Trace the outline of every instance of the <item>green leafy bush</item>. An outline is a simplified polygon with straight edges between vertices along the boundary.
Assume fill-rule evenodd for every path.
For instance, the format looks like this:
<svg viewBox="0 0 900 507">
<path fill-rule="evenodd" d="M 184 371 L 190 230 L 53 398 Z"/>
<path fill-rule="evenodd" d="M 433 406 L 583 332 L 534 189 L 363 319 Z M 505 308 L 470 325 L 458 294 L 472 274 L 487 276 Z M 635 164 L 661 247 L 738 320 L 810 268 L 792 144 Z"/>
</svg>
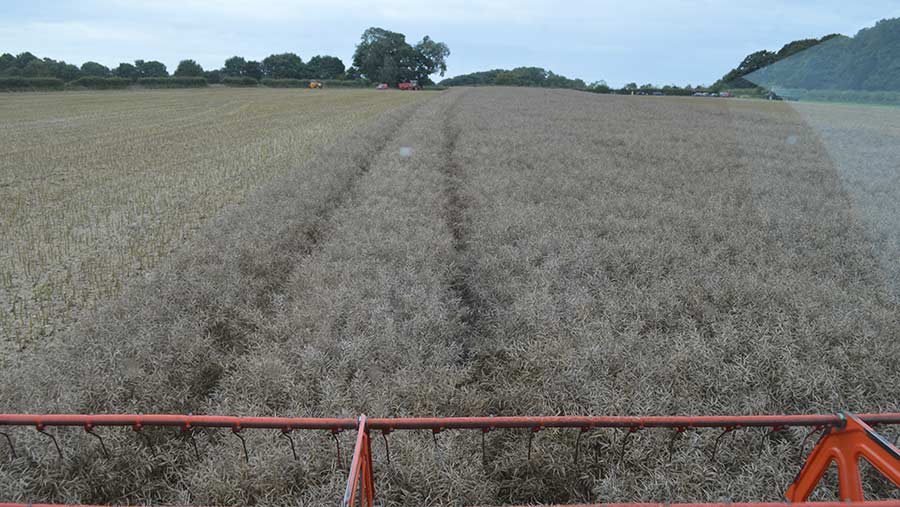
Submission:
<svg viewBox="0 0 900 507">
<path fill-rule="evenodd" d="M 222 83 L 227 86 L 232 87 L 255 87 L 259 85 L 259 82 L 255 79 L 251 77 L 243 76 L 245 77 L 227 77 L 222 79 Z"/>
<path fill-rule="evenodd" d="M 83 77 L 75 80 L 67 84 L 67 88 L 83 88 L 97 90 L 124 89 L 128 87 L 131 83 L 130 80 L 116 77 L 107 78 L 101 77 L 92 77 Z"/>
<path fill-rule="evenodd" d="M 271 79 L 267 78 L 262 80 L 263 86 L 275 88 L 308 88 L 309 86 L 310 80 L 306 79 Z"/>
<path fill-rule="evenodd" d="M 267 87 L 278 88 L 309 88 L 309 83 L 314 80 L 304 79 L 267 79 L 262 79 L 262 84 Z M 330 87 L 341 88 L 363 88 L 368 86 L 367 82 L 363 80 L 316 80 L 323 84 L 326 88 Z"/>
<path fill-rule="evenodd" d="M 353 80 L 321 80 L 321 81 L 325 87 L 356 88 L 364 88 L 368 87 L 370 83 L 368 81 L 361 79 L 357 79 Z"/>
<path fill-rule="evenodd" d="M 64 83 L 61 79 L 55 78 L 36 78 L 14 77 L 2 77 L 0 80 L 0 91 L 32 91 L 39 90 L 43 91 L 50 90 L 62 90 L 64 87 Z"/>
<path fill-rule="evenodd" d="M 537 87 L 582 89 L 588 87 L 582 79 L 571 79 L 539 67 L 518 67 L 510 70 L 500 69 L 471 73 L 444 79 L 439 84 L 443 86 L 469 86 L 492 85 Z"/>
<path fill-rule="evenodd" d="M 149 77 L 139 79 L 137 84 L 147 88 L 199 88 L 208 86 L 207 80 L 202 77 Z"/>
</svg>

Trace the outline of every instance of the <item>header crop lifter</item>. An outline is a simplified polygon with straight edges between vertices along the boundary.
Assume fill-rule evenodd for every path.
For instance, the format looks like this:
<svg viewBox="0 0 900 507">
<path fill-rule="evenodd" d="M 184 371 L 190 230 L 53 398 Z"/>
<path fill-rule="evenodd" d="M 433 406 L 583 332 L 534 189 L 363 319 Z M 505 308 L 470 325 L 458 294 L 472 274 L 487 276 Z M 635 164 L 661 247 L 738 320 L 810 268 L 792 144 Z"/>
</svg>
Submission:
<svg viewBox="0 0 900 507">
<path fill-rule="evenodd" d="M 484 434 L 491 431 L 517 428 L 531 430 L 530 436 L 546 428 L 573 428 L 582 433 L 597 428 L 622 428 L 631 433 L 644 429 L 668 428 L 680 432 L 690 429 L 720 429 L 722 433 L 719 438 L 738 428 L 767 427 L 777 431 L 791 427 L 807 427 L 822 434 L 784 496 L 793 506 L 839 507 L 900 507 L 900 501 L 865 502 L 858 460 L 864 459 L 889 481 L 900 489 L 900 450 L 871 427 L 878 425 L 900 425 L 900 413 L 864 414 L 839 413 L 834 415 L 655 417 L 600 416 L 405 418 L 368 418 L 364 415 L 354 419 L 198 416 L 180 415 L 44 415 L 0 414 L 0 426 L 9 427 L 22 426 L 31 427 L 50 438 L 61 456 L 62 451 L 49 428 L 56 426 L 78 426 L 99 439 L 105 455 L 107 450 L 100 436 L 93 429 L 104 426 L 130 427 L 137 433 L 148 427 L 173 427 L 189 433 L 195 428 L 229 428 L 241 441 L 246 459 L 247 451 L 240 433 L 245 430 L 278 430 L 289 440 L 293 454 L 298 457 L 290 435 L 294 430 L 323 430 L 334 436 L 343 431 L 356 430 L 356 439 L 342 505 L 372 507 L 376 498 L 370 437 L 371 432 L 380 431 L 387 446 L 387 435 L 394 431 L 429 430 L 435 435 L 444 430 L 478 430 Z M 805 503 L 832 462 L 837 465 L 841 503 Z M 726 504 L 731 507 L 777 507 L 786 505 L 774 503 Z M 11 431 L 0 432 L 6 438 L 12 458 L 17 456 Z M 661 507 L 661 504 L 606 504 L 615 507 Z M 673 504 L 677 507 L 702 507 L 725 504 Z M 0 507 L 42 506 L 42 504 L 0 504 Z M 576 442 L 575 456 L 577 462 L 578 446 Z M 340 467 L 340 449 L 338 445 L 338 462 Z"/>
</svg>

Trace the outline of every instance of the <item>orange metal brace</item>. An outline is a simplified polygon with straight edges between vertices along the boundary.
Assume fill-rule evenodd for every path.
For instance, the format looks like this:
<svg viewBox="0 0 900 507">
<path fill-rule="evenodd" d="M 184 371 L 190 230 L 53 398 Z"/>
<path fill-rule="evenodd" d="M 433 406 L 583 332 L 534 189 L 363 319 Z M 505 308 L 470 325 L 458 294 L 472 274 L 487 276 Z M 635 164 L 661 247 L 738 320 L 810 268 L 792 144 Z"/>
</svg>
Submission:
<svg viewBox="0 0 900 507">
<path fill-rule="evenodd" d="M 840 413 L 841 423 L 829 428 L 817 443 L 794 482 L 787 491 L 786 496 L 789 502 L 806 502 L 832 462 L 836 463 L 838 468 L 839 492 L 841 501 L 865 501 L 859 469 L 859 460 L 863 458 L 900 489 L 900 451 L 856 416 L 850 413 Z"/>
<path fill-rule="evenodd" d="M 346 488 L 341 507 L 356 507 L 356 495 L 359 494 L 360 506 L 365 507 L 374 507 L 374 486 L 373 467 L 369 431 L 367 424 L 367 419 L 366 415 L 360 415 L 356 444 L 350 467 L 350 471 Z"/>
</svg>

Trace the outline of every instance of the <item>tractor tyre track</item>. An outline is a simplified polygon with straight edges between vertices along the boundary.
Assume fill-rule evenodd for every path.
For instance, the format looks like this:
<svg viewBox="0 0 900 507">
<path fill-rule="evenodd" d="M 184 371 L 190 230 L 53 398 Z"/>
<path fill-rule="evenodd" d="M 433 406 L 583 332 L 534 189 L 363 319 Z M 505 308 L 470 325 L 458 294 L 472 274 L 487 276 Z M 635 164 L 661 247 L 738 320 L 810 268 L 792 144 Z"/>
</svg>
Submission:
<svg viewBox="0 0 900 507">
<path fill-rule="evenodd" d="M 489 303 L 485 301 L 473 283 L 476 270 L 476 262 L 469 250 L 469 220 L 467 215 L 471 205 L 466 193 L 467 176 L 464 162 L 458 154 L 458 145 L 462 129 L 456 122 L 460 114 L 461 105 L 466 95 L 462 93 L 447 108 L 442 128 L 443 145 L 442 149 L 444 165 L 440 168 L 445 178 L 444 196 L 445 194 L 444 217 L 452 236 L 457 268 L 449 283 L 452 293 L 459 302 L 462 330 L 457 339 L 461 347 L 460 366 L 468 366 L 470 371 L 468 378 L 458 384 L 457 388 L 474 385 L 481 389 L 491 390 L 489 382 L 485 382 L 501 352 L 495 350 Z"/>
<path fill-rule="evenodd" d="M 465 172 L 456 155 L 457 145 L 460 135 L 460 128 L 453 123 L 458 113 L 459 105 L 465 94 L 461 94 L 447 107 L 442 127 L 442 157 L 444 161 L 441 171 L 445 178 L 444 194 L 445 198 L 444 208 L 446 224 L 451 233 L 457 268 L 450 281 L 450 288 L 460 305 L 461 319 L 464 326 L 463 335 L 459 337 L 463 347 L 462 363 L 468 363 L 471 353 L 471 340 L 485 332 L 482 317 L 482 307 L 475 291 L 469 282 L 472 271 L 471 263 L 467 257 L 468 245 L 466 218 L 468 204 L 464 195 Z"/>
<path fill-rule="evenodd" d="M 302 237 L 302 246 L 298 248 L 299 254 L 281 260 L 270 268 L 280 275 L 273 278 L 273 282 L 257 295 L 257 306 L 265 315 L 271 315 L 273 296 L 281 291 L 287 282 L 296 265 L 315 251 L 336 212 L 348 202 L 354 194 L 360 180 L 371 168 L 373 163 L 385 150 L 388 145 L 395 139 L 402 129 L 415 115 L 421 109 L 423 101 L 412 107 L 408 107 L 400 121 L 390 123 L 387 129 L 381 129 L 381 135 L 376 140 L 376 144 L 355 160 L 355 170 L 350 173 L 344 182 L 340 185 L 323 201 L 323 205 L 316 210 L 311 225 L 288 232 L 282 241 L 282 245 L 288 245 L 293 242 L 293 238 Z"/>
</svg>

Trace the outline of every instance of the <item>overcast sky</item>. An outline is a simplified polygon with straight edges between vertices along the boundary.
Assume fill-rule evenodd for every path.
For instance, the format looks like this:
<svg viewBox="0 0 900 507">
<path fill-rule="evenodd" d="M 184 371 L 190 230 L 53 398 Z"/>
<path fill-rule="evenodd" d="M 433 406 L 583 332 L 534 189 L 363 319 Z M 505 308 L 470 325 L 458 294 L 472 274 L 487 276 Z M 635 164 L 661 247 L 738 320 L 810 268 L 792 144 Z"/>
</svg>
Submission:
<svg viewBox="0 0 900 507">
<path fill-rule="evenodd" d="M 713 0 L 644 0 L 637 3 L 619 0 L 513 1 L 439 0 L 435 1 L 385 0 L 0 0 L 0 52 L 29 52 L 78 64 L 91 59 L 110 66 L 139 59 L 164 61 L 172 72 L 180 59 L 193 58 L 205 68 L 218 68 L 232 54 L 259 60 L 272 53 L 295 52 L 305 60 L 318 53 L 339 56 L 349 66 L 354 47 L 364 29 L 373 25 L 404 33 L 412 43 L 427 34 L 451 47 L 448 76 L 497 67 L 538 66 L 590 82 L 603 79 L 616 86 L 630 82 L 662 84 L 709 84 L 736 65 L 746 54 L 759 49 L 777 49 L 788 41 L 838 32 L 850 35 L 880 19 L 900 16 L 900 3 L 896 0 L 770 0 L 763 2 L 740 2 Z"/>
</svg>

